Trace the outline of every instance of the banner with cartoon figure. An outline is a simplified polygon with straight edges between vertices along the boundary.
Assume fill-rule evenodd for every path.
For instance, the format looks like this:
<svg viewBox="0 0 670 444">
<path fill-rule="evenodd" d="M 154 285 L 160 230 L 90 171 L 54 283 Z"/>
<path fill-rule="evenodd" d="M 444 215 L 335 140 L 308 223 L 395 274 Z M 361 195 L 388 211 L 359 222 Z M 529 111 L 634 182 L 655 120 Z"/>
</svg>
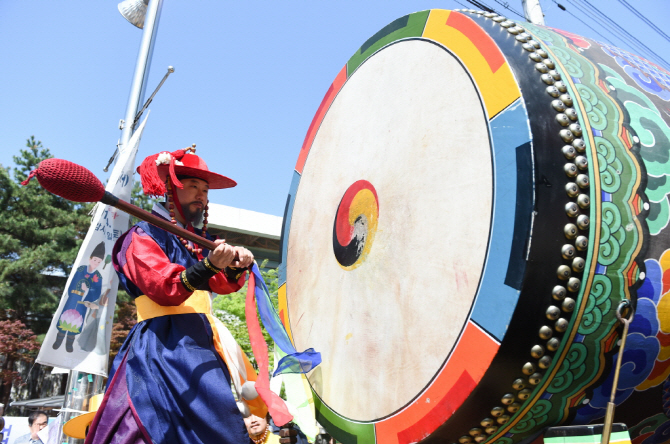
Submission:
<svg viewBox="0 0 670 444">
<path fill-rule="evenodd" d="M 60 303 L 36 360 L 40 364 L 81 371 L 88 373 L 107 376 L 108 355 L 118 283 L 118 279 L 111 263 L 111 253 L 115 242 L 128 227 L 129 215 L 113 207 L 99 204 L 95 208 L 91 226 L 80 249 Z M 121 152 L 105 189 L 123 200 L 129 201 L 133 184 L 133 177 L 135 158 L 146 120 L 145 119 L 130 140 L 128 147 Z"/>
</svg>

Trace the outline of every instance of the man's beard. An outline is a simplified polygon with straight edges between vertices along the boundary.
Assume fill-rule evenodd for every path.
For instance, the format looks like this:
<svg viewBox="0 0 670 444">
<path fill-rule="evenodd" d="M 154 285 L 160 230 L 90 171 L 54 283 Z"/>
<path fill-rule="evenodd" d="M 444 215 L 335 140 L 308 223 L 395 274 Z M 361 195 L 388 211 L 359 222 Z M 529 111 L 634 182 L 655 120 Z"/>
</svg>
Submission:
<svg viewBox="0 0 670 444">
<path fill-rule="evenodd" d="M 194 211 L 190 211 L 190 205 L 194 203 L 194 202 L 187 204 L 182 204 L 182 210 L 186 223 L 190 223 L 195 226 L 199 226 L 203 221 L 203 209 L 199 208 Z"/>
</svg>

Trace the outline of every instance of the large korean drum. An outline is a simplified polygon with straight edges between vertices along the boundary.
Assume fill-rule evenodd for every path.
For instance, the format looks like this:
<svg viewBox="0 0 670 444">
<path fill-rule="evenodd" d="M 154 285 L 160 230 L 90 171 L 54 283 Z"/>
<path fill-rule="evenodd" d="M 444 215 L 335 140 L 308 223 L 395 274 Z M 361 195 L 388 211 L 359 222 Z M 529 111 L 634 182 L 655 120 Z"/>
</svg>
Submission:
<svg viewBox="0 0 670 444">
<path fill-rule="evenodd" d="M 363 444 L 530 442 L 549 426 L 603 421 L 623 329 L 615 314 L 623 300 L 636 309 L 626 344 L 617 397 L 616 422 L 626 422 L 635 443 L 660 443 L 668 440 L 667 378 L 670 373 L 670 210 L 670 74 L 656 65 L 619 49 L 561 31 L 510 21 L 497 15 L 469 10 L 432 10 L 407 15 L 386 26 L 364 43 L 338 74 L 316 113 L 298 157 L 285 215 L 280 290 L 280 313 L 298 350 L 313 347 L 322 353 L 323 363 L 308 375 L 319 421 L 339 442 Z"/>
</svg>

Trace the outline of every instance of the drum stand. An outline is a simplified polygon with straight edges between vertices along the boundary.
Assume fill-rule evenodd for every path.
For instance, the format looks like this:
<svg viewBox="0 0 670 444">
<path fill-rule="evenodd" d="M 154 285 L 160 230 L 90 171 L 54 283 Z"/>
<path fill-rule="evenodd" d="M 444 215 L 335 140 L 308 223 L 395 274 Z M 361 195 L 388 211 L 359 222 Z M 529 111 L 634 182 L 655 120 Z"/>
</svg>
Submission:
<svg viewBox="0 0 670 444">
<path fill-rule="evenodd" d="M 624 326 L 613 380 L 613 384 L 610 399 L 610 403 L 608 401 L 603 430 L 601 444 L 609 444 L 614 414 L 615 404 L 614 402 L 616 394 L 622 358 L 625 347 L 626 338 L 628 333 L 630 323 L 634 315 L 634 311 L 629 300 L 625 299 L 619 305 L 616 312 L 616 317 Z M 624 318 L 622 314 L 627 307 L 629 310 L 629 318 Z"/>
<path fill-rule="evenodd" d="M 631 441 L 625 424 L 619 423 L 613 424 L 615 405 L 614 401 L 616 394 L 623 353 L 630 323 L 634 315 L 634 311 L 628 299 L 621 301 L 616 312 L 616 316 L 619 321 L 624 324 L 619 351 L 616 364 L 610 400 L 607 405 L 604 424 L 600 425 L 570 426 L 552 427 L 547 429 L 544 435 L 544 444 L 561 444 L 570 443 L 574 444 L 578 443 L 583 444 L 609 444 L 611 439 L 619 444 L 630 444 Z M 623 316 L 624 311 L 628 311 L 628 317 Z"/>
</svg>

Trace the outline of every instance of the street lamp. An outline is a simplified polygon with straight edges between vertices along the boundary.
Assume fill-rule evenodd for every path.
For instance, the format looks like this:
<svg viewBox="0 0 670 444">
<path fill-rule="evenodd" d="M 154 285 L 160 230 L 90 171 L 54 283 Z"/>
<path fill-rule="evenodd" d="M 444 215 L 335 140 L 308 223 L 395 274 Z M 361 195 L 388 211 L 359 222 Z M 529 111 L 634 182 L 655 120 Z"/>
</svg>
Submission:
<svg viewBox="0 0 670 444">
<path fill-rule="evenodd" d="M 149 0 L 125 0 L 118 4 L 118 9 L 122 16 L 132 24 L 141 29 L 143 28 Z"/>
</svg>

